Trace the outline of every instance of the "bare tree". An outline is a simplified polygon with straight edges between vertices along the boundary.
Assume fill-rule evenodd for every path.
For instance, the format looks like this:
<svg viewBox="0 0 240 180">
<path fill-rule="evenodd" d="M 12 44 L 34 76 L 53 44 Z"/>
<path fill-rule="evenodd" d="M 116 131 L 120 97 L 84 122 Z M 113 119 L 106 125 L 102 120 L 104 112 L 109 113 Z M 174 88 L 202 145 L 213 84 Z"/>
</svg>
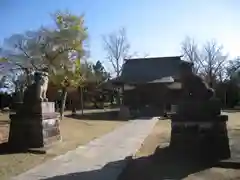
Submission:
<svg viewBox="0 0 240 180">
<path fill-rule="evenodd" d="M 194 63 L 194 67 L 195 73 L 199 74 L 206 80 L 208 84 L 212 87 L 216 81 L 221 81 L 223 80 L 225 76 L 225 72 L 224 70 L 226 66 L 227 62 L 227 55 L 223 53 L 223 46 L 217 44 L 216 41 L 209 41 L 205 44 L 203 46 L 201 50 L 199 50 L 197 44 L 192 39 L 188 38 L 186 38 L 184 42 L 182 44 L 182 48 L 185 59 Z"/>
<path fill-rule="evenodd" d="M 124 62 L 124 59 L 129 58 L 130 58 L 129 53 L 130 45 L 128 42 L 126 35 L 126 30 L 123 28 L 122 27 L 119 31 L 111 33 L 111 34 L 103 36 L 104 50 L 106 51 L 107 57 L 107 58 L 111 64 L 117 77 L 119 77 L 122 70 L 122 66 Z"/>
<path fill-rule="evenodd" d="M 234 77 L 237 77 L 235 76 L 239 74 L 237 72 L 239 71 L 240 65 L 240 57 L 236 57 L 235 59 L 229 61 L 229 63 L 226 69 L 227 73 L 227 78 L 231 78 L 230 79 Z"/>
<path fill-rule="evenodd" d="M 192 62 L 194 65 L 193 69 L 195 73 L 198 73 L 201 65 L 200 60 L 198 47 L 194 40 L 189 37 L 186 37 L 184 41 L 182 43 L 181 49 L 184 57 L 186 60 Z"/>
<path fill-rule="evenodd" d="M 218 79 L 220 74 L 223 76 L 223 70 L 225 66 L 227 61 L 226 61 L 228 56 L 224 54 L 223 53 L 223 46 L 218 45 L 215 41 L 210 41 L 205 44 L 203 48 L 202 58 L 203 73 L 204 73 L 206 77 L 205 77 L 210 86 L 213 86 L 213 83 Z"/>
</svg>

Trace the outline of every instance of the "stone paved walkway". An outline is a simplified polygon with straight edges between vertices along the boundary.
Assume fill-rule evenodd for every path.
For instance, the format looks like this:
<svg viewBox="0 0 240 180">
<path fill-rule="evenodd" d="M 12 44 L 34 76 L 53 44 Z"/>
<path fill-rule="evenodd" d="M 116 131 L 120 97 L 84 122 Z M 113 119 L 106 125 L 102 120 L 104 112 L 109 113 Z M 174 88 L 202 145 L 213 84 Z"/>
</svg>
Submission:
<svg viewBox="0 0 240 180">
<path fill-rule="evenodd" d="M 72 180 L 78 179 L 85 180 L 116 180 L 119 175 L 126 164 L 126 158 L 135 154 L 135 153 L 140 147 L 142 143 L 146 137 L 152 130 L 155 124 L 158 120 L 156 117 L 151 119 L 142 119 L 129 121 L 129 123 L 118 128 L 112 132 L 92 141 L 85 146 L 81 146 L 76 149 L 47 162 L 32 169 L 12 179 L 17 180 L 65 180 L 63 179 Z"/>
</svg>

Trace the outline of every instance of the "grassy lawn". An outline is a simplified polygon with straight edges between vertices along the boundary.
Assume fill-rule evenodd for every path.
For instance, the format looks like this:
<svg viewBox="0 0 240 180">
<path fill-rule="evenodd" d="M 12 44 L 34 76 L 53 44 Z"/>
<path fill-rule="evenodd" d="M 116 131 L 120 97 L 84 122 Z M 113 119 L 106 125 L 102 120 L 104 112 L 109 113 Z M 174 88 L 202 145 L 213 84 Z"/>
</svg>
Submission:
<svg viewBox="0 0 240 180">
<path fill-rule="evenodd" d="M 7 154 L 0 154 L 0 179 L 10 179 L 8 178 L 21 173 L 25 171 L 58 155 L 64 154 L 68 151 L 76 148 L 77 146 L 85 144 L 94 139 L 109 132 L 118 127 L 127 121 L 101 120 L 86 120 L 82 119 L 82 120 L 65 117 L 61 122 L 60 127 L 62 138 L 62 142 L 57 143 L 50 148 L 47 154 L 33 154 L 29 153 Z M 0 115 L 0 123 L 8 119 L 7 115 Z M 1 134 L 1 127 L 0 132 Z"/>
<path fill-rule="evenodd" d="M 127 167 L 120 176 L 118 180 L 130 180 L 135 179 L 142 180 L 146 179 L 151 180 L 172 179 L 179 179 L 192 180 L 201 179 L 212 180 L 235 179 L 240 179 L 240 170 L 231 168 L 226 169 L 226 168 L 207 167 L 200 169 L 195 169 L 191 167 L 186 166 L 184 162 L 180 165 L 176 163 L 169 161 L 166 157 L 166 152 L 164 155 L 164 147 L 168 146 L 170 135 L 170 121 L 166 120 L 162 121 L 160 120 L 156 125 L 151 134 L 147 137 L 142 146 L 136 155 L 133 161 L 131 161 Z M 240 155 L 240 114 L 238 111 L 233 113 L 226 113 L 229 115 L 228 128 L 231 147 L 232 153 Z M 158 146 L 161 149 L 156 156 L 155 150 Z"/>
</svg>

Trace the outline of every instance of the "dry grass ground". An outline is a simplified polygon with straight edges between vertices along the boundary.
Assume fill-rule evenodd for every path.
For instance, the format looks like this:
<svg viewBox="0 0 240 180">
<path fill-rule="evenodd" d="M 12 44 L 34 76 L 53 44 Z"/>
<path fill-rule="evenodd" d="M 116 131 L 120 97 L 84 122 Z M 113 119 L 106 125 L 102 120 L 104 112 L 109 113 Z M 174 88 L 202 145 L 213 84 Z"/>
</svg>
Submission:
<svg viewBox="0 0 240 180">
<path fill-rule="evenodd" d="M 125 123 L 125 121 L 97 120 L 81 120 L 70 118 L 65 117 L 61 122 L 60 126 L 61 128 L 62 142 L 58 143 L 52 146 L 49 150 L 47 154 L 34 154 L 28 153 L 6 154 L 0 154 L 0 180 L 6 179 L 10 179 L 9 178 L 25 171 L 58 155 L 64 154 L 68 151 L 76 148 L 77 146 L 85 144 L 92 140 L 105 134 Z M 7 115 L 0 115 L 0 123 L 4 124 L 3 122 L 8 119 Z M 4 131 L 4 128 L 0 129 L 0 135 L 3 131 L 7 132 L 6 127 Z"/>
<path fill-rule="evenodd" d="M 227 168 L 206 167 L 201 168 L 203 169 L 196 169 L 186 166 L 184 162 L 180 166 L 173 163 L 169 163 L 167 160 L 163 161 L 157 156 L 155 156 L 155 150 L 157 147 L 162 148 L 162 155 L 164 158 L 164 147 L 168 145 L 170 136 L 170 120 L 160 120 L 156 125 L 151 134 L 147 137 L 142 146 L 136 155 L 133 161 L 129 163 L 127 167 L 120 176 L 118 180 L 130 180 L 134 179 L 141 180 L 150 180 L 173 179 L 198 180 L 219 180 L 240 179 L 240 170 L 231 168 L 225 169 Z M 229 137 L 230 138 L 231 150 L 234 151 L 235 157 L 237 153 L 240 156 L 240 143 L 238 143 L 240 140 L 240 115 L 239 111 L 234 113 L 228 113 L 229 117 L 228 125 Z"/>
</svg>

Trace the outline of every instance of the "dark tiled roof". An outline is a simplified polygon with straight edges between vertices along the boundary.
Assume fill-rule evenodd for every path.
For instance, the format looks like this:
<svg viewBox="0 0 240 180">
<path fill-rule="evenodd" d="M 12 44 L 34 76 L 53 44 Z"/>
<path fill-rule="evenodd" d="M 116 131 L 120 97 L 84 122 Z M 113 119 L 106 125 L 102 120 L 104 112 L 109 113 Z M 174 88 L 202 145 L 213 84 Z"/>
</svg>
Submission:
<svg viewBox="0 0 240 180">
<path fill-rule="evenodd" d="M 145 83 L 161 79 L 162 78 L 171 77 L 174 79 L 178 79 L 179 75 L 179 70 L 180 64 L 188 62 L 181 60 L 181 56 L 174 56 L 172 57 L 164 57 L 148 58 L 134 59 L 130 59 L 126 60 L 123 66 L 123 68 L 121 76 L 120 76 L 118 81 L 128 83 L 135 83 L 133 84 Z"/>
</svg>

